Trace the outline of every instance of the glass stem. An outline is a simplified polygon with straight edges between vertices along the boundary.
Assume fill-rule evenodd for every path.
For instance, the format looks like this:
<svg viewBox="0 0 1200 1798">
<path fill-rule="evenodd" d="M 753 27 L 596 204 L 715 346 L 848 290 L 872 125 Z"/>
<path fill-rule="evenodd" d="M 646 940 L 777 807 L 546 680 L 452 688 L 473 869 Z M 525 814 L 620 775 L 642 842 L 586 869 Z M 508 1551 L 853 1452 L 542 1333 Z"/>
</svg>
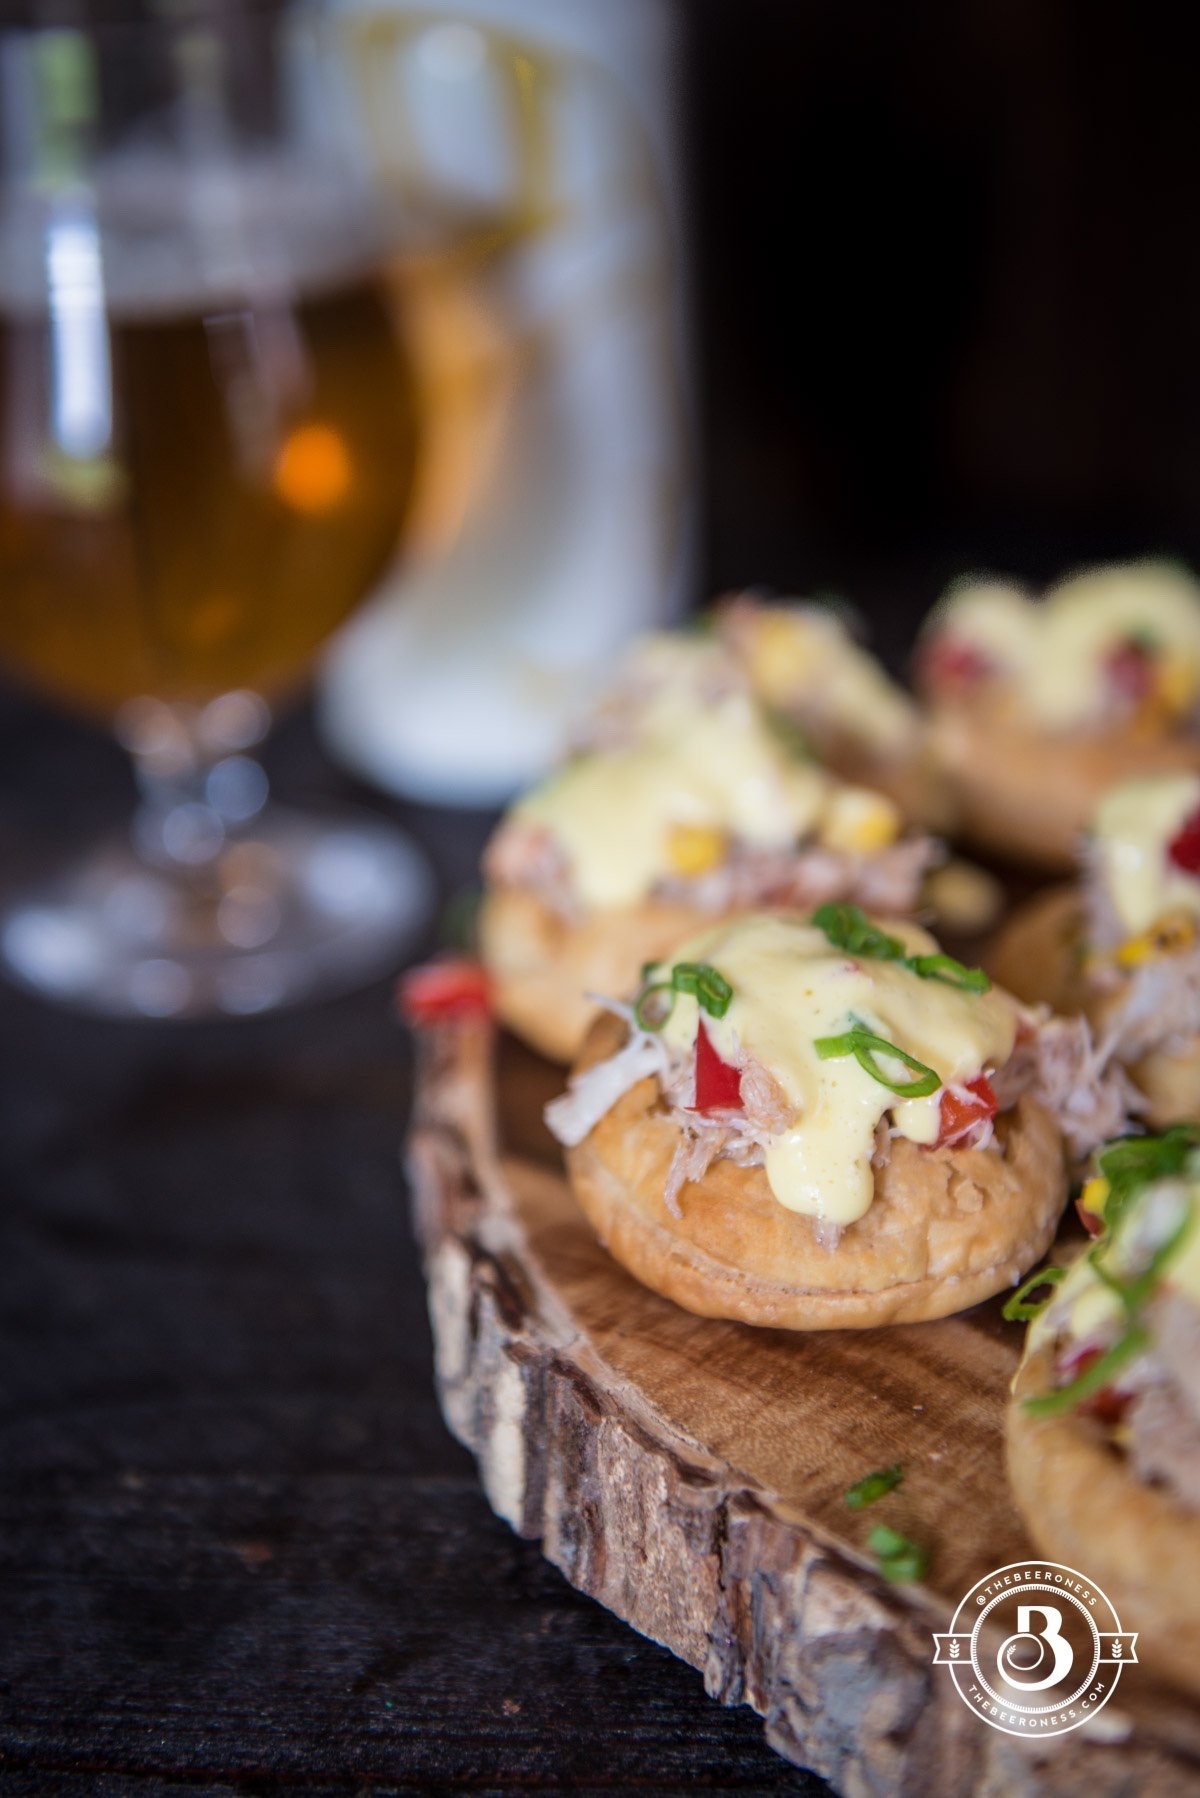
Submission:
<svg viewBox="0 0 1200 1798">
<path fill-rule="evenodd" d="M 220 861 L 235 839 L 261 811 L 267 799 L 268 783 L 260 764 L 246 752 L 265 736 L 270 720 L 267 706 L 257 695 L 237 691 L 200 706 L 142 698 L 127 703 L 117 718 L 117 734 L 133 760 L 140 800 L 133 822 L 133 840 L 139 856 L 154 868 L 171 874 L 199 895 L 220 893 Z"/>
</svg>

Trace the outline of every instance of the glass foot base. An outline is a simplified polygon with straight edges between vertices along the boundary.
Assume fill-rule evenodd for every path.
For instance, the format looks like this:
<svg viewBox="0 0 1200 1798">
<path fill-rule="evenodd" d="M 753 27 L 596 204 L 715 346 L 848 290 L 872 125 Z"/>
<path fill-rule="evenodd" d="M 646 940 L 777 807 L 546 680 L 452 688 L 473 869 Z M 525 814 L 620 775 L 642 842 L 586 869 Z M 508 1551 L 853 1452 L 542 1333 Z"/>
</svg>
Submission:
<svg viewBox="0 0 1200 1798">
<path fill-rule="evenodd" d="M 227 846 L 200 881 L 141 861 L 126 838 L 113 838 L 63 872 L 8 901 L 0 912 L 0 965 L 18 984 L 63 1004 L 111 1015 L 169 1018 L 254 1014 L 351 989 L 397 966 L 431 912 L 434 880 L 422 855 L 402 834 L 380 821 L 350 815 L 319 819 L 269 806 L 245 836 Z"/>
</svg>

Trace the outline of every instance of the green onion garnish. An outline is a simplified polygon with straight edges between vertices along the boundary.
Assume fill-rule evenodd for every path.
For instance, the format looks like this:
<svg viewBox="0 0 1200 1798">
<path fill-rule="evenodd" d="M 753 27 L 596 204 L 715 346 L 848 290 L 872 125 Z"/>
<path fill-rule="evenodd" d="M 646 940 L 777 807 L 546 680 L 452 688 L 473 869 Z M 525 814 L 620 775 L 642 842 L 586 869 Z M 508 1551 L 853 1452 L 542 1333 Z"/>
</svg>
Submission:
<svg viewBox="0 0 1200 1798">
<path fill-rule="evenodd" d="M 991 983 L 983 969 L 968 967 L 948 954 L 940 953 L 907 956 L 902 941 L 878 929 L 858 906 L 845 902 L 829 902 L 818 908 L 812 916 L 812 924 L 822 930 L 833 946 L 867 958 L 896 962 L 922 978 L 939 980 L 978 995 L 989 991 Z"/>
<path fill-rule="evenodd" d="M 647 1031 L 661 1030 L 672 1013 L 676 994 L 684 993 L 695 997 L 701 1009 L 714 1018 L 723 1018 L 727 1012 L 733 996 L 732 986 L 720 972 L 709 964 L 686 962 L 672 966 L 667 979 L 655 980 L 651 977 L 662 964 L 645 963 L 642 970 L 643 989 L 634 1004 L 634 1016 L 640 1028 Z M 668 1002 L 661 1010 L 649 1003 L 661 992 L 669 995 Z"/>
<path fill-rule="evenodd" d="M 479 921 L 483 898 L 482 888 L 476 883 L 459 888 L 447 901 L 438 920 L 438 939 L 441 946 L 467 954 L 477 955 L 479 947 Z"/>
<path fill-rule="evenodd" d="M 1107 1231 L 1111 1234 L 1127 1204 L 1148 1184 L 1183 1171 L 1191 1153 L 1200 1143 L 1200 1126 L 1182 1123 L 1158 1135 L 1120 1138 L 1109 1145 L 1097 1156 L 1098 1171 L 1109 1183 L 1109 1194 L 1106 1200 L 1104 1218 Z"/>
<path fill-rule="evenodd" d="M 671 984 L 674 991 L 695 996 L 702 1010 L 716 1019 L 724 1018 L 733 997 L 733 990 L 729 982 L 712 965 L 700 963 L 678 963 L 671 970 Z"/>
<path fill-rule="evenodd" d="M 817 908 L 812 917 L 812 924 L 821 930 L 833 946 L 874 959 L 901 961 L 906 960 L 903 942 L 878 930 L 859 906 L 846 902 L 828 902 Z"/>
<path fill-rule="evenodd" d="M 1054 1266 L 1050 1266 L 1028 1277 L 1010 1297 L 1003 1306 L 1002 1315 L 1006 1321 L 1029 1321 L 1037 1317 L 1050 1301 L 1050 1293 L 1044 1299 L 1034 1302 L 1028 1302 L 1028 1295 L 1042 1286 L 1056 1287 L 1065 1277 L 1067 1269 Z"/>
<path fill-rule="evenodd" d="M 935 1071 L 890 1041 L 857 1024 L 841 1035 L 815 1039 L 814 1045 L 819 1059 L 824 1060 L 853 1056 L 868 1074 L 898 1096 L 906 1099 L 929 1096 L 943 1084 Z M 891 1080 L 880 1068 L 874 1059 L 877 1054 L 893 1058 L 914 1071 L 918 1077 L 908 1082 Z"/>
<path fill-rule="evenodd" d="M 886 1579 L 895 1583 L 905 1583 L 917 1580 L 924 1574 L 928 1564 L 928 1550 L 889 1526 L 881 1524 L 873 1528 L 868 1538 L 868 1545 L 877 1558 L 880 1570 Z"/>
<path fill-rule="evenodd" d="M 670 982 L 655 982 L 643 988 L 634 1005 L 634 1015 L 639 1028 L 650 1033 L 662 1029 L 670 1016 L 673 1007 L 674 997 Z M 669 994 L 669 1001 L 663 1008 L 651 1007 L 650 1002 L 660 993 Z"/>
<path fill-rule="evenodd" d="M 922 978 L 936 979 L 961 989 L 982 995 L 990 990 L 991 983 L 987 974 L 980 968 L 970 968 L 944 952 L 908 958 L 906 965 Z"/>
<path fill-rule="evenodd" d="M 1023 1406 L 1032 1414 L 1045 1417 L 1061 1415 L 1108 1385 L 1116 1372 L 1145 1348 L 1150 1340 L 1148 1331 L 1139 1324 L 1132 1324 L 1118 1340 L 1066 1385 L 1026 1399 Z"/>
<path fill-rule="evenodd" d="M 1130 1316 L 1136 1315 L 1154 1294 L 1164 1269 L 1171 1261 L 1189 1233 L 1193 1222 L 1193 1212 L 1188 1205 L 1170 1237 L 1157 1248 L 1144 1268 L 1130 1280 L 1123 1280 L 1108 1269 L 1100 1257 L 1110 1246 L 1112 1236 L 1106 1235 L 1088 1251 L 1089 1262 L 1102 1283 L 1115 1293 Z"/>
<path fill-rule="evenodd" d="M 903 1471 L 899 1463 L 890 1467 L 871 1473 L 850 1487 L 845 1494 L 846 1506 L 852 1510 L 859 1510 L 875 1503 L 903 1481 Z"/>
</svg>

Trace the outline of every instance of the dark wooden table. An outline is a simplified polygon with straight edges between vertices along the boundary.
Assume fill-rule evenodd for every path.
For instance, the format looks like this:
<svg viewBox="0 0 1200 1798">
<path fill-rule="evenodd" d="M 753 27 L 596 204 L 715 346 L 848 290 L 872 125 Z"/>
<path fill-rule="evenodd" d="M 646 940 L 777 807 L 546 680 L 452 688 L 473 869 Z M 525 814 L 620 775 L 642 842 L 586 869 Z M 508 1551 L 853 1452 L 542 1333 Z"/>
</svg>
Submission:
<svg viewBox="0 0 1200 1798">
<path fill-rule="evenodd" d="M 709 1702 L 697 1675 L 580 1596 L 488 1511 L 468 1457 L 446 1434 L 433 1397 L 427 1324 L 398 1154 L 410 1094 L 411 1056 L 385 985 L 284 1018 L 207 1026 L 125 1025 L 71 1017 L 5 989 L 0 998 L 0 1784 L 3 1794 L 341 1793 L 825 1791 L 768 1752 L 756 1717 Z M 0 874 L 11 879 L 31 846 L 119 816 L 131 793 L 121 757 L 106 743 L 8 696 L 0 704 Z M 293 800 L 354 789 L 331 773 L 302 715 L 282 729 L 267 755 L 276 789 Z M 433 854 L 446 892 L 471 876 L 486 820 L 415 812 L 406 817 Z"/>
</svg>

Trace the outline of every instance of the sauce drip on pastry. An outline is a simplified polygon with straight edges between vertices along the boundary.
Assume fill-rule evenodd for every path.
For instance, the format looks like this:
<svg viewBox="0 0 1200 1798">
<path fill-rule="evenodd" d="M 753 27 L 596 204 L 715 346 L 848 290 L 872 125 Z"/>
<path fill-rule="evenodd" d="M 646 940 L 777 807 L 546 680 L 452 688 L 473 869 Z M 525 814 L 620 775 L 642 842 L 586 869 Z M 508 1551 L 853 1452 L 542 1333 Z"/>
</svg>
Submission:
<svg viewBox="0 0 1200 1798">
<path fill-rule="evenodd" d="M 1013 1050 L 1018 1020 L 1013 1002 L 1000 991 L 971 991 L 945 978 L 922 976 L 910 964 L 915 958 L 939 958 L 935 940 L 912 923 L 889 923 L 887 929 L 905 957 L 886 960 L 838 947 L 823 930 L 798 916 L 757 914 L 704 931 L 648 976 L 652 982 L 669 983 L 673 969 L 695 965 L 716 970 L 732 992 L 722 1016 L 702 1009 L 702 1000 L 688 991 L 675 991 L 661 1034 L 667 1048 L 688 1056 L 694 1052 L 701 1022 L 713 1051 L 731 1067 L 749 1061 L 766 1072 L 784 1095 L 792 1120 L 764 1143 L 764 1169 L 773 1194 L 783 1206 L 845 1227 L 862 1216 L 873 1201 L 876 1130 L 886 1116 L 893 1132 L 930 1147 L 943 1139 L 943 1100 L 953 1096 L 955 1120 L 989 1121 L 995 1103 L 982 1099 L 987 1073 L 1004 1064 Z M 841 1039 L 869 1046 L 863 1055 L 827 1049 Z M 920 1096 L 904 1096 L 904 1087 L 929 1086 Z M 904 1058 L 888 1054 L 891 1044 Z"/>
<path fill-rule="evenodd" d="M 566 858 L 574 891 L 589 910 L 635 905 L 664 878 L 698 875 L 719 864 L 733 839 L 753 850 L 785 851 L 808 839 L 835 849 L 869 853 L 887 847 L 900 835 L 901 821 L 890 801 L 865 789 L 845 786 L 788 751 L 747 694 L 726 693 L 704 706 L 668 687 L 647 711 L 634 741 L 580 755 L 514 807 L 513 818 L 547 829 Z"/>
<path fill-rule="evenodd" d="M 1200 587 L 1184 570 L 1168 563 L 1147 562 L 1085 570 L 1057 584 L 1038 601 L 1017 587 L 995 581 L 970 581 L 957 585 L 936 608 L 925 629 L 920 662 L 933 696 L 970 702 L 983 693 L 1009 713 L 1048 733 L 1087 730 L 1119 719 L 1157 731 L 1176 727 L 1194 709 L 1200 692 Z"/>
<path fill-rule="evenodd" d="M 1115 919 L 1127 941 L 1147 931 L 1174 912 L 1200 918 L 1200 857 L 1193 852 L 1194 822 L 1200 812 L 1200 775 L 1179 774 L 1127 781 L 1110 790 L 1097 809 L 1093 830 L 1093 865 L 1096 878 L 1102 882 Z"/>
</svg>

